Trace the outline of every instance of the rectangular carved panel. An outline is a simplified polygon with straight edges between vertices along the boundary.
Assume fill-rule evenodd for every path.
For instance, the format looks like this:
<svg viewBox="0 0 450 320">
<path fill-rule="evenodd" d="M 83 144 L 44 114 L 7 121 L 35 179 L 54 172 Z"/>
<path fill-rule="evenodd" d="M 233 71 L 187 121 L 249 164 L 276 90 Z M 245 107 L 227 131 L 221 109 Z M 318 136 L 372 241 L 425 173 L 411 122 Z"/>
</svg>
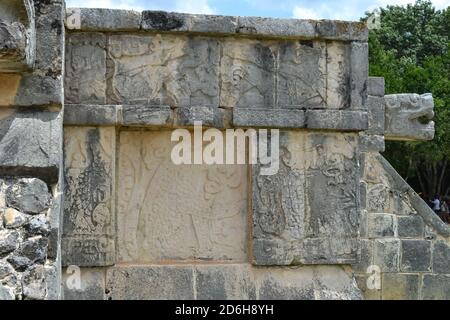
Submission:
<svg viewBox="0 0 450 320">
<path fill-rule="evenodd" d="M 260 175 L 260 167 L 256 165 L 252 173 L 253 211 L 253 263 L 257 265 L 324 264 L 347 264 L 357 259 L 357 243 L 359 220 L 359 167 L 357 157 L 358 137 L 354 134 L 288 132 L 282 132 L 280 139 L 280 166 L 277 174 L 270 176 Z"/>
<path fill-rule="evenodd" d="M 146 104 L 175 106 L 206 105 L 218 106 L 219 86 L 218 80 L 219 58 L 219 44 L 218 40 L 200 37 L 190 38 L 183 36 L 161 35 L 144 36 L 130 35 L 111 35 L 109 41 L 108 52 L 109 56 L 108 69 L 108 79 L 109 87 L 108 98 L 110 103 L 125 104 Z"/>
<path fill-rule="evenodd" d="M 67 40 L 65 72 L 65 102 L 72 104 L 86 103 L 97 104 L 105 104 L 106 98 L 106 35 L 98 33 L 76 33 L 68 35 Z"/>
<path fill-rule="evenodd" d="M 171 160 L 171 150 L 170 131 L 148 132 L 125 131 L 120 134 L 118 209 L 118 260 L 122 262 L 156 262 L 164 260 L 214 260 L 247 261 L 247 173 L 246 166 L 240 165 L 174 165 Z"/>
<path fill-rule="evenodd" d="M 64 140 L 65 156 L 64 172 L 65 176 L 63 233 L 62 248 L 64 265 L 93 266 L 103 266 L 115 264 L 115 226 L 113 198 L 114 192 L 115 146 L 115 128 L 111 127 L 98 128 L 94 127 L 66 127 Z"/>
</svg>

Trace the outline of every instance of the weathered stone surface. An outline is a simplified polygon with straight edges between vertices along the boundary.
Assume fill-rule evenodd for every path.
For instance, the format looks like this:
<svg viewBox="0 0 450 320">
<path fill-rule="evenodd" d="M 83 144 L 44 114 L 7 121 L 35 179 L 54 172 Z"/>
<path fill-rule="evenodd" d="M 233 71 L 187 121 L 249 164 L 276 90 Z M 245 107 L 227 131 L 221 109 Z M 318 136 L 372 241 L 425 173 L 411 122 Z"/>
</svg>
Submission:
<svg viewBox="0 0 450 320">
<path fill-rule="evenodd" d="M 367 284 L 368 284 L 369 278 L 370 275 L 366 274 L 358 274 L 354 276 L 354 277 L 358 287 L 362 292 L 365 300 L 381 300 L 381 289 L 369 288 Z"/>
<path fill-rule="evenodd" d="M 46 236 L 50 233 L 51 229 L 50 223 L 49 223 L 48 219 L 45 214 L 39 214 L 41 215 L 34 216 L 30 218 L 25 226 L 25 228 L 30 234 L 35 235 L 41 235 Z"/>
<path fill-rule="evenodd" d="M 433 275 L 425 274 L 423 278 L 422 295 L 422 299 L 427 300 L 450 300 L 450 275 Z"/>
<path fill-rule="evenodd" d="M 368 218 L 368 238 L 393 237 L 395 235 L 394 224 L 394 216 L 389 214 L 369 213 Z"/>
<path fill-rule="evenodd" d="M 61 149 L 62 117 L 60 112 L 14 111 L 9 111 L 0 111 L 0 174 L 10 176 L 14 175 L 39 177 L 50 182 L 55 182 L 57 179 L 61 156 Z"/>
<path fill-rule="evenodd" d="M 273 42 L 261 42 L 252 40 L 240 39 L 228 39 L 223 41 L 222 46 L 223 55 L 221 59 L 220 72 L 220 106 L 225 107 L 253 107 L 266 108 L 275 106 L 275 73 L 277 54 L 277 43 Z"/>
<path fill-rule="evenodd" d="M 382 300 L 419 300 L 419 276 L 415 274 L 384 273 L 382 276 Z"/>
<path fill-rule="evenodd" d="M 356 154 L 357 136 L 353 134 L 337 134 L 290 132 L 282 132 L 280 139 L 280 160 L 278 173 L 270 176 L 260 175 L 260 165 L 254 167 L 253 174 L 253 263 L 259 265 L 324 264 L 354 263 L 356 259 L 358 246 L 357 240 L 359 227 L 359 178 Z"/>
<path fill-rule="evenodd" d="M 9 209 L 6 209 L 3 215 L 3 223 L 6 228 L 11 228 L 9 229 L 17 228 L 21 227 L 27 220 L 27 216 L 22 213 L 12 208 L 7 208 Z"/>
<path fill-rule="evenodd" d="M 5 261 L 0 260 L 0 280 L 2 280 L 13 273 L 14 271 L 14 270 L 10 264 Z"/>
<path fill-rule="evenodd" d="M 277 74 L 277 105 L 282 108 L 287 107 L 317 108 L 324 107 L 326 103 L 326 81 L 327 47 L 325 42 L 319 41 L 300 41 L 296 42 L 292 41 L 288 41 L 279 43 L 279 50 Z"/>
<path fill-rule="evenodd" d="M 44 267 L 41 265 L 35 266 L 31 268 L 24 273 L 22 282 L 23 292 L 24 299 L 29 300 L 41 300 L 45 298 L 47 293 L 46 291 L 45 274 Z"/>
<path fill-rule="evenodd" d="M 369 95 L 366 102 L 368 114 L 368 127 L 367 134 L 374 135 L 384 135 L 385 131 L 385 106 L 384 97 L 375 97 Z"/>
<path fill-rule="evenodd" d="M 385 96 L 385 110 L 386 114 L 385 123 L 385 131 L 386 139 L 391 140 L 429 140 L 433 139 L 435 130 L 433 121 L 434 113 L 434 106 L 433 99 L 431 94 L 394 94 Z"/>
<path fill-rule="evenodd" d="M 307 110 L 305 114 L 306 118 L 306 127 L 309 129 L 327 129 L 339 131 L 360 131 L 368 129 L 368 116 L 366 112 L 357 111 L 325 110 Z"/>
<path fill-rule="evenodd" d="M 105 295 L 105 270 L 101 268 L 82 268 L 81 270 L 80 279 L 76 278 L 78 274 L 67 273 L 67 270 L 63 271 L 64 300 L 104 300 L 106 296 Z M 78 289 L 77 287 L 79 283 L 80 287 Z M 78 279 L 80 282 L 78 283 Z"/>
<path fill-rule="evenodd" d="M 424 233 L 424 221 L 420 216 L 416 215 L 412 215 L 408 216 L 401 216 L 397 217 L 398 231 L 398 236 L 402 238 L 418 238 L 423 237 Z"/>
<path fill-rule="evenodd" d="M 17 231 L 8 230 L 4 229 L 5 230 L 0 230 L 0 254 L 3 254 L 8 253 L 15 250 L 18 246 L 19 234 Z"/>
<path fill-rule="evenodd" d="M 433 269 L 432 269 L 434 273 L 449 273 L 450 261 L 450 247 L 446 242 L 442 241 L 436 241 L 433 245 Z"/>
<path fill-rule="evenodd" d="M 315 21 L 295 19 L 279 19 L 256 17 L 239 17 L 237 31 L 237 33 L 242 34 L 260 36 L 277 36 L 294 37 L 299 36 L 305 38 L 314 38 L 317 34 L 316 25 Z"/>
<path fill-rule="evenodd" d="M 327 107 L 333 109 L 339 109 L 348 108 L 350 104 L 350 92 L 351 92 L 349 84 L 350 78 L 350 66 L 349 61 L 350 51 L 350 47 L 348 43 L 340 42 L 327 43 L 327 53 L 326 66 L 327 74 L 326 97 Z"/>
<path fill-rule="evenodd" d="M 125 126 L 167 126 L 173 123 L 173 118 L 171 109 L 167 106 L 153 107 L 149 106 L 127 105 L 122 107 L 122 115 L 121 124 Z"/>
<path fill-rule="evenodd" d="M 205 126 L 209 126 L 219 128 L 224 128 L 224 123 L 223 110 L 215 107 L 194 106 L 190 107 L 186 107 L 178 108 L 175 111 L 175 124 L 179 126 L 193 126 L 197 122 L 201 122 Z"/>
<path fill-rule="evenodd" d="M 131 31 L 140 29 L 141 19 L 141 13 L 136 11 L 128 10 L 123 10 L 88 8 L 68 8 L 66 12 L 66 27 L 70 30 L 97 31 Z"/>
<path fill-rule="evenodd" d="M 350 77 L 350 86 L 351 90 L 350 95 L 350 101 L 351 99 L 350 107 L 353 109 L 366 109 L 367 92 L 368 80 L 369 64 L 368 59 L 368 44 L 364 42 L 352 42 L 350 46 L 350 66 L 351 70 Z"/>
<path fill-rule="evenodd" d="M 30 238 L 24 241 L 20 246 L 19 251 L 16 255 L 27 258 L 33 263 L 42 263 L 45 261 L 47 254 L 47 249 L 48 239 L 44 237 L 40 236 L 35 236 L 37 237 Z"/>
<path fill-rule="evenodd" d="M 75 33 L 69 35 L 66 41 L 66 46 L 65 77 L 64 81 L 65 85 L 65 102 L 68 103 L 78 104 L 82 103 L 89 104 L 105 104 L 106 100 L 106 35 L 98 33 Z"/>
<path fill-rule="evenodd" d="M 237 26 L 237 17 L 210 15 L 197 15 L 159 11 L 143 11 L 142 16 L 142 30 L 163 31 L 183 31 L 205 33 L 235 33 Z"/>
<path fill-rule="evenodd" d="M 56 77 L 48 76 L 33 75 L 24 75 L 21 79 L 20 86 L 18 89 L 14 103 L 15 106 L 34 106 L 38 107 L 48 105 L 61 104 L 63 99 L 62 94 L 62 83 L 60 75 Z"/>
<path fill-rule="evenodd" d="M 114 237 L 115 231 L 113 198 L 114 190 L 115 150 L 115 129 L 110 127 L 101 128 L 89 127 L 66 127 L 65 132 L 65 162 L 64 221 L 62 247 L 64 265 L 95 266 L 112 265 L 115 260 L 115 248 Z"/>
<path fill-rule="evenodd" d="M 305 128 L 305 112 L 300 109 L 273 109 L 245 108 L 233 108 L 233 125 L 237 127 L 259 127 L 268 128 L 272 127 L 279 128 Z"/>
<path fill-rule="evenodd" d="M 424 272 L 431 271 L 431 241 L 423 240 L 402 240 L 401 251 L 401 271 L 406 272 Z"/>
<path fill-rule="evenodd" d="M 9 207 L 15 208 L 23 212 L 31 214 L 38 214 L 49 208 L 51 204 L 51 195 L 49 192 L 47 184 L 41 180 L 36 178 L 23 178 L 18 180 L 16 184 L 12 184 L 8 189 L 6 193 L 6 200 Z"/>
<path fill-rule="evenodd" d="M 242 165 L 175 165 L 171 159 L 171 150 L 170 131 L 150 132 L 121 132 L 120 141 L 119 166 L 118 215 L 118 260 L 126 262 L 130 261 L 153 262 L 169 259 L 185 259 L 246 261 L 247 257 L 247 195 L 246 167 Z"/>
<path fill-rule="evenodd" d="M 109 102 L 123 104 L 137 104 L 166 105 L 176 107 L 196 105 L 209 106 L 218 106 L 219 88 L 218 78 L 219 66 L 219 41 L 212 38 L 189 38 L 184 36 L 162 35 L 147 35 L 143 36 L 133 35 L 112 35 L 109 40 L 108 52 L 111 59 L 108 69 L 108 80 L 111 84 L 111 89 L 108 95 Z"/>
<path fill-rule="evenodd" d="M 61 288 L 62 284 L 61 283 L 62 276 L 61 275 L 61 269 L 60 260 L 58 260 L 54 263 L 50 263 L 44 266 L 45 277 L 46 289 L 46 295 L 45 300 L 62 300 Z"/>
<path fill-rule="evenodd" d="M 331 20 L 321 20 L 317 22 L 316 28 L 317 36 L 328 39 L 333 40 L 348 40 L 367 41 L 368 35 L 368 30 L 364 23 L 360 22 L 335 21 Z"/>
<path fill-rule="evenodd" d="M 9 300 L 15 300 L 15 296 L 13 288 L 0 284 L 0 301 Z"/>
<path fill-rule="evenodd" d="M 118 106 L 94 105 L 76 105 L 66 104 L 64 108 L 64 125 L 100 125 L 104 126 L 109 125 L 115 125 L 119 124 L 118 117 Z"/>
<path fill-rule="evenodd" d="M 374 257 L 373 264 L 379 267 L 382 272 L 398 272 L 399 270 L 400 244 L 400 240 L 396 239 L 378 239 L 374 241 Z"/>
<path fill-rule="evenodd" d="M 368 78 L 368 86 L 367 91 L 369 96 L 382 97 L 384 97 L 385 93 L 385 81 L 384 77 L 374 77 L 372 76 Z"/>
<path fill-rule="evenodd" d="M 374 245 L 374 241 L 365 239 L 361 239 L 359 245 L 360 249 L 360 253 L 358 258 L 357 263 L 352 265 L 352 269 L 356 272 L 367 272 L 368 267 L 372 265 L 373 265 Z"/>
<path fill-rule="evenodd" d="M 384 152 L 385 150 L 385 143 L 384 136 L 380 135 L 369 135 L 364 133 L 360 133 L 360 148 L 361 152 Z"/>
<path fill-rule="evenodd" d="M 315 300 L 362 300 L 363 297 L 361 292 L 357 286 L 355 280 L 341 268 L 338 266 L 318 266 L 314 268 L 314 274 Z"/>
<path fill-rule="evenodd" d="M 194 275 L 192 267 L 179 265 L 145 265 L 147 266 L 113 267 L 107 270 L 106 279 L 106 288 L 108 292 L 108 298 L 114 300 L 122 300 L 129 299 L 142 300 L 140 299 L 153 300 L 169 299 L 180 300 L 191 300 L 195 298 L 194 293 Z"/>
<path fill-rule="evenodd" d="M 196 299 L 203 300 L 248 300 L 246 299 L 255 300 L 257 297 L 257 292 L 255 280 L 249 264 L 237 264 L 227 265 L 223 264 L 221 265 L 199 265 L 194 267 L 195 273 L 195 285 Z"/>
<path fill-rule="evenodd" d="M 11 255 L 7 260 L 14 268 L 17 271 L 22 272 L 24 271 L 34 263 L 29 259 L 26 257 L 18 255 Z"/>
</svg>

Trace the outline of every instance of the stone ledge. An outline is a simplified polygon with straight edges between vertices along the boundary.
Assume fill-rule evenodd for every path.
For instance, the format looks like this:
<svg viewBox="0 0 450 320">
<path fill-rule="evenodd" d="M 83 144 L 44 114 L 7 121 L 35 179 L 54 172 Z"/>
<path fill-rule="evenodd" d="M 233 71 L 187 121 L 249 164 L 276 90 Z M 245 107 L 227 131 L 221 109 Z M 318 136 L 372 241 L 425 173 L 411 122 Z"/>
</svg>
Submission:
<svg viewBox="0 0 450 320">
<path fill-rule="evenodd" d="M 325 110 L 306 110 L 306 128 L 311 129 L 324 129 L 344 131 L 362 131 L 367 130 L 368 126 L 368 116 L 367 112 L 361 111 L 356 111 L 334 110 L 329 109 Z"/>
<path fill-rule="evenodd" d="M 243 35 L 251 37 L 288 38 L 311 39 L 318 38 L 330 40 L 353 41 L 368 41 L 368 30 L 364 23 L 343 21 L 323 20 L 279 19 L 268 18 L 207 15 L 199 15 L 160 11 L 143 11 L 142 14 L 136 11 L 124 10 L 78 8 L 68 8 L 66 16 L 66 28 L 70 30 L 95 31 L 139 31 L 201 33 L 214 33 L 220 35 Z"/>
<path fill-rule="evenodd" d="M 233 108 L 233 125 L 237 127 L 264 127 L 287 128 L 305 128 L 305 111 L 298 109 L 265 109 L 243 108 Z"/>
</svg>

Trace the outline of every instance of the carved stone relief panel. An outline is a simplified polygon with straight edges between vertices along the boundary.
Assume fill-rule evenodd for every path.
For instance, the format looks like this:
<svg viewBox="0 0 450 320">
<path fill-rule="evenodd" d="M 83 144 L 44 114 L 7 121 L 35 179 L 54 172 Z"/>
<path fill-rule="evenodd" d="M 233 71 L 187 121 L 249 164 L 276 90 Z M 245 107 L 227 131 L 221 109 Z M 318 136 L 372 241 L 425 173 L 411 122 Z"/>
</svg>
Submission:
<svg viewBox="0 0 450 320">
<path fill-rule="evenodd" d="M 253 40 L 235 39 L 227 39 L 223 41 L 223 54 L 220 67 L 221 83 L 220 105 L 224 107 L 271 107 L 275 106 L 275 94 L 277 51 L 277 43 L 268 41 L 262 42 Z"/>
<path fill-rule="evenodd" d="M 218 106 L 219 86 L 218 80 L 219 58 L 219 42 L 211 38 L 177 36 L 167 35 L 148 35 L 144 36 L 132 35 L 112 35 L 109 40 L 108 55 L 108 82 L 109 86 L 108 97 L 110 103 L 129 104 L 145 104 L 179 106 L 201 105 L 206 106 Z"/>
<path fill-rule="evenodd" d="M 350 94 L 351 90 L 350 85 L 350 47 L 348 43 L 334 41 L 327 43 L 327 88 L 327 106 L 330 108 L 346 108 L 350 107 Z"/>
<path fill-rule="evenodd" d="M 65 102 L 75 104 L 83 103 L 98 104 L 103 104 L 107 101 L 105 97 L 106 91 L 106 35 L 99 33 L 76 33 L 67 35 L 65 73 Z"/>
<path fill-rule="evenodd" d="M 324 107 L 326 102 L 326 46 L 325 42 L 317 41 L 287 41 L 280 44 L 279 55 L 279 66 L 277 82 L 277 95 L 278 105 L 280 108 L 287 107 L 296 107 L 317 108 Z"/>
<path fill-rule="evenodd" d="M 115 226 L 113 198 L 114 192 L 115 150 L 115 128 L 111 127 L 98 128 L 94 127 L 66 127 L 64 131 L 65 137 L 64 141 L 65 161 L 64 168 L 65 188 L 64 192 L 63 249 L 63 264 L 68 265 L 72 264 L 80 266 L 101 266 L 115 264 Z"/>
<path fill-rule="evenodd" d="M 280 166 L 277 174 L 270 176 L 261 175 L 259 166 L 253 167 L 253 263 L 259 265 L 320 264 L 333 264 L 348 263 L 356 259 L 358 247 L 357 242 L 359 222 L 359 166 L 357 156 L 358 140 L 356 135 L 351 134 L 290 132 L 283 132 L 280 137 Z"/>
<path fill-rule="evenodd" d="M 240 165 L 174 165 L 171 160 L 171 150 L 170 131 L 125 131 L 120 134 L 118 209 L 118 260 L 122 262 L 155 262 L 163 260 L 220 260 L 247 261 L 247 173 L 246 166 Z"/>
</svg>

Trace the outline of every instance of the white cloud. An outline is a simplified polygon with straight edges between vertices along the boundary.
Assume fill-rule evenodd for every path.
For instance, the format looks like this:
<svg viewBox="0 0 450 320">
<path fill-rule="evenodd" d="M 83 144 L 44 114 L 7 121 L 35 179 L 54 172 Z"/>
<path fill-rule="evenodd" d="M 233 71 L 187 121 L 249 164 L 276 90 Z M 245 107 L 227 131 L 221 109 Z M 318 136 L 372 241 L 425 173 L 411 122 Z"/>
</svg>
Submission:
<svg viewBox="0 0 450 320">
<path fill-rule="evenodd" d="M 121 9 L 141 11 L 145 9 L 136 3 L 138 2 L 134 0 L 94 0 L 96 1 L 88 0 L 67 0 L 67 7 L 93 8 L 102 8 Z"/>
<path fill-rule="evenodd" d="M 299 19 L 323 19 L 344 20 L 354 20 L 357 15 L 358 17 L 358 12 L 354 11 L 350 5 L 346 10 L 336 10 L 324 4 L 319 6 L 315 5 L 314 7 L 307 7 L 295 6 L 293 10 L 293 17 Z"/>
<path fill-rule="evenodd" d="M 175 11 L 179 12 L 197 14 L 214 14 L 217 12 L 208 4 L 208 0 L 177 0 L 176 6 L 175 7 Z"/>
<path fill-rule="evenodd" d="M 297 19 L 320 19 L 324 17 L 320 17 L 318 13 L 313 9 L 311 8 L 306 8 L 298 6 L 295 6 L 293 10 L 293 17 Z"/>
<path fill-rule="evenodd" d="M 375 0 L 368 6 L 368 10 L 371 11 L 377 8 L 381 7 L 385 7 L 388 5 L 392 5 L 405 6 L 408 4 L 413 4 L 416 2 L 413 0 Z M 450 0 L 431 0 L 432 3 L 436 9 L 442 9 L 447 8 L 450 4 Z"/>
</svg>

